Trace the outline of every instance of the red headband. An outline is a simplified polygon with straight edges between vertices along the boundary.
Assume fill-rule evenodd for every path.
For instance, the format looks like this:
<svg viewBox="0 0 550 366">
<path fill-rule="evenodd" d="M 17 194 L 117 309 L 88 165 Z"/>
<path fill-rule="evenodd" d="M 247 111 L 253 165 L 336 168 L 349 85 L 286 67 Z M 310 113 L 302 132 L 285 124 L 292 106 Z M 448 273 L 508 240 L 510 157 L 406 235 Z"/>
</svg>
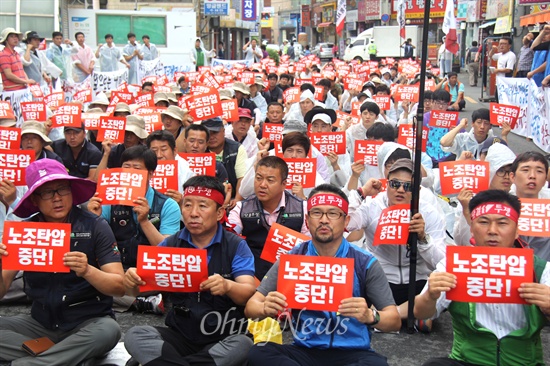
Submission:
<svg viewBox="0 0 550 366">
<path fill-rule="evenodd" d="M 222 207 L 225 201 L 225 196 L 218 191 L 210 188 L 189 186 L 189 187 L 185 188 L 184 192 L 184 196 L 197 196 L 209 198 L 217 203 Z"/>
<path fill-rule="evenodd" d="M 483 215 L 491 214 L 495 214 L 504 216 L 512 220 L 517 223 L 519 216 L 518 212 L 510 206 L 503 203 L 497 202 L 490 202 L 477 206 L 471 213 L 471 220 L 473 221 L 479 217 Z"/>
<path fill-rule="evenodd" d="M 341 209 L 347 216 L 348 212 L 348 204 L 342 197 L 332 194 L 322 193 L 324 194 L 317 194 L 312 197 L 308 200 L 307 206 L 308 212 L 312 208 L 316 206 L 323 205 L 328 205 L 336 207 Z"/>
</svg>

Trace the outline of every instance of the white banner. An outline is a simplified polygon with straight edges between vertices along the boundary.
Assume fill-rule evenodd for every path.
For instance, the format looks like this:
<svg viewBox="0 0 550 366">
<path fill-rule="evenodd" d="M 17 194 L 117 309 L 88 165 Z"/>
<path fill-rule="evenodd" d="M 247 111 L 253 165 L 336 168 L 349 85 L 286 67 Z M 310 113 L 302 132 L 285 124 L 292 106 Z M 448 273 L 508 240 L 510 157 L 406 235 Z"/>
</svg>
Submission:
<svg viewBox="0 0 550 366">
<path fill-rule="evenodd" d="M 154 75 L 157 76 L 161 76 L 165 75 L 164 67 L 160 59 L 159 58 L 149 61 L 141 61 L 138 68 L 137 73 L 137 79 L 140 84 L 143 78 Z"/>
<path fill-rule="evenodd" d="M 548 117 L 550 116 L 550 90 L 537 87 L 534 81 L 526 78 L 497 78 L 497 86 L 499 99 L 499 103 L 519 106 L 521 109 L 517 124 L 513 131 L 516 134 L 532 138 L 534 143 L 540 148 L 546 152 L 550 152 L 550 121 Z"/>
<path fill-rule="evenodd" d="M 96 94 L 102 91 L 110 91 L 116 89 L 121 83 L 127 82 L 128 78 L 128 68 L 123 69 L 111 72 L 93 72 L 92 77 L 92 81 L 93 89 Z"/>
<path fill-rule="evenodd" d="M 220 65 L 222 65 L 229 69 L 230 69 L 236 64 L 243 64 L 249 67 L 253 64 L 253 60 L 222 60 L 214 58 L 213 60 L 212 58 L 211 66 L 214 67 Z"/>
</svg>

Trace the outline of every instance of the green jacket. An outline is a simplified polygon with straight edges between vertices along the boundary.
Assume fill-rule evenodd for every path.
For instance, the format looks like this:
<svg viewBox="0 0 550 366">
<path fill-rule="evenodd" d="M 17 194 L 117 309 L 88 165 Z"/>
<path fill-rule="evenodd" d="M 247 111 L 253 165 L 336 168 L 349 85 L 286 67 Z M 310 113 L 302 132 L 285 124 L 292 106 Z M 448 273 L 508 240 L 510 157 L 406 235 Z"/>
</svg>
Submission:
<svg viewBox="0 0 550 366">
<path fill-rule="evenodd" d="M 527 366 L 544 365 L 540 333 L 547 320 L 538 307 L 534 305 L 525 305 L 524 309 L 527 320 L 527 327 L 512 332 L 499 340 L 493 332 L 476 324 L 475 303 L 452 302 L 448 309 L 452 316 L 454 339 L 450 358 L 475 365 L 499 366 L 518 365 Z M 537 281 L 540 281 L 546 262 L 535 256 L 535 269 Z"/>
</svg>

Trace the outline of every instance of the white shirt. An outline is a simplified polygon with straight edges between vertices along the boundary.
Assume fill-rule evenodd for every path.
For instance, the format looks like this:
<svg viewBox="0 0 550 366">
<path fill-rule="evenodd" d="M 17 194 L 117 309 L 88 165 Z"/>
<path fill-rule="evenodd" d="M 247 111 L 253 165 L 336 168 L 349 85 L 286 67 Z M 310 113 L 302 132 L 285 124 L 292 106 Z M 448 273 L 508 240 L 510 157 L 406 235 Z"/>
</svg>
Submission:
<svg viewBox="0 0 550 366">
<path fill-rule="evenodd" d="M 144 61 L 148 61 L 153 60 L 159 57 L 158 51 L 155 45 L 151 43 L 150 43 L 148 48 L 144 43 L 141 48 L 141 52 L 143 55 L 143 59 Z"/>
<path fill-rule="evenodd" d="M 515 67 L 516 59 L 516 55 L 511 51 L 510 51 L 506 53 L 497 53 L 492 56 L 492 60 L 497 60 L 497 69 L 509 69 L 513 71 Z M 500 72 L 495 75 L 498 77 L 505 77 L 506 73 Z"/>
<path fill-rule="evenodd" d="M 99 52 L 100 71 L 105 72 L 118 71 L 118 64 L 123 57 L 121 50 L 113 45 L 110 48 L 106 43 L 100 47 Z"/>
</svg>

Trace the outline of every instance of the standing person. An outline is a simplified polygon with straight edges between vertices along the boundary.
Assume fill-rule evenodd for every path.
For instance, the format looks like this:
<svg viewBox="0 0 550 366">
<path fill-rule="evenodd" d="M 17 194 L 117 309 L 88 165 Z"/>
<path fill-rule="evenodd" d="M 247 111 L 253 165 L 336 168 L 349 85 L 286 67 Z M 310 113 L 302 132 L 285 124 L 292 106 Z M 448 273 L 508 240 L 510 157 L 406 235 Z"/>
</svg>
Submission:
<svg viewBox="0 0 550 366">
<path fill-rule="evenodd" d="M 129 63 L 125 60 L 122 53 L 120 49 L 116 47 L 113 43 L 113 34 L 106 34 L 105 37 L 106 44 L 99 44 L 95 54 L 96 59 L 98 59 L 100 64 L 100 72 L 108 72 L 117 71 L 119 62 L 123 64 L 130 69 L 131 67 Z"/>
<path fill-rule="evenodd" d="M 155 44 L 150 43 L 150 39 L 149 35 L 144 35 L 142 36 L 143 46 L 141 47 L 141 51 L 143 55 L 143 60 L 146 61 L 150 61 L 158 58 L 159 57 L 159 53 L 157 48 Z"/>
<path fill-rule="evenodd" d="M 225 42 L 221 41 L 218 43 L 218 47 L 217 58 L 222 60 L 226 58 L 225 51 L 224 43 Z"/>
<path fill-rule="evenodd" d="M 368 46 L 367 50 L 369 55 L 369 59 L 372 61 L 376 61 L 377 59 L 377 46 L 374 39 L 371 39 L 371 41 Z"/>
<path fill-rule="evenodd" d="M 214 49 L 207 51 L 203 46 L 201 38 L 197 38 L 195 42 L 195 47 L 191 50 L 190 57 L 193 64 L 195 64 L 196 70 L 197 72 L 201 66 L 209 66 L 208 58 L 216 57 L 216 50 Z"/>
<path fill-rule="evenodd" d="M 471 46 L 466 53 L 466 63 L 468 68 L 469 78 L 469 85 L 472 87 L 476 87 L 477 85 L 479 73 L 479 61 L 476 61 L 477 55 L 479 49 L 477 41 L 472 41 Z"/>
<path fill-rule="evenodd" d="M 248 41 L 243 47 L 244 54 L 246 62 L 247 61 L 251 61 L 255 63 L 260 61 L 263 57 L 263 54 L 255 39 Z"/>
<path fill-rule="evenodd" d="M 491 71 L 496 74 L 496 78 L 513 77 L 513 71 L 515 67 L 516 61 L 516 55 L 511 51 L 512 43 L 512 39 L 509 37 L 502 37 L 499 41 L 498 49 L 497 46 L 493 46 L 489 52 L 488 57 L 492 58 L 493 60 L 497 60 L 497 68 Z M 498 88 L 496 88 L 495 95 L 496 100 L 498 104 Z M 496 51 L 500 51 L 497 53 Z"/>
<path fill-rule="evenodd" d="M 32 96 L 27 87 L 29 85 L 35 84 L 36 81 L 28 77 L 24 70 L 20 55 L 15 49 L 21 40 L 22 34 L 16 31 L 12 28 L 4 28 L 0 35 L 0 44 L 4 45 L 4 49 L 0 52 L 0 73 L 3 85 L 3 91 L 1 95 L 1 100 L 9 100 L 14 111 L 17 122 L 16 127 L 20 127 L 23 121 L 21 115 L 20 102 L 28 101 L 32 100 Z"/>
<path fill-rule="evenodd" d="M 112 311 L 113 296 L 124 295 L 123 272 L 115 238 L 104 219 L 83 210 L 77 206 L 87 201 L 95 190 L 95 182 L 69 176 L 63 164 L 51 159 L 41 159 L 29 164 L 26 174 L 28 190 L 15 208 L 14 214 L 20 217 L 31 217 L 26 221 L 49 223 L 71 223 L 70 250 L 64 254 L 63 261 L 70 271 L 66 273 L 24 272 L 25 292 L 33 301 L 30 315 L 23 314 L 11 317 L 0 316 L 0 360 L 11 365 L 76 365 L 82 361 L 99 357 L 110 351 L 120 339 L 121 331 Z M 22 343 L 46 336 L 56 344 L 37 356 L 31 356 L 22 349 Z M 18 271 L 2 270 L 0 274 L 0 298 L 4 296 Z M 16 249 L 11 249 L 0 243 L 0 267 L 2 256 L 16 255 Z"/>
<path fill-rule="evenodd" d="M 254 292 L 254 267 L 253 256 L 244 239 L 225 230 L 220 223 L 225 214 L 224 203 L 224 187 L 216 178 L 207 176 L 199 176 L 189 179 L 184 186 L 184 203 L 181 211 L 185 228 L 161 242 L 158 246 L 207 251 L 208 277 L 200 285 L 200 292 L 169 292 L 173 306 L 168 313 L 165 322 L 168 327 L 134 326 L 125 334 L 125 347 L 132 357 L 126 365 L 132 366 L 140 364 L 145 366 L 166 365 L 216 365 L 233 366 L 242 365 L 246 360 L 246 355 L 253 342 L 245 335 L 247 323 L 243 308 Z M 128 295 L 137 295 L 139 287 L 146 283 L 139 277 L 139 269 L 130 268 L 126 273 L 124 282 Z"/>
<path fill-rule="evenodd" d="M 137 84 L 141 81 L 137 79 L 137 73 L 139 66 L 140 61 L 143 60 L 143 56 L 140 45 L 136 41 L 136 35 L 131 32 L 127 34 L 128 43 L 122 50 L 124 58 L 130 65 L 128 77 L 128 84 Z"/>
<path fill-rule="evenodd" d="M 450 51 L 446 49 L 445 41 L 446 37 L 442 37 L 442 43 L 439 49 L 438 54 L 438 58 L 440 70 L 440 76 L 446 76 L 447 74 L 448 73 L 452 71 L 452 65 L 453 55 Z"/>
<path fill-rule="evenodd" d="M 516 77 L 521 78 L 527 77 L 529 72 L 531 71 L 531 67 L 533 63 L 534 56 L 534 52 L 531 48 L 531 44 L 533 43 L 533 33 L 529 33 L 523 37 L 522 41 L 522 45 L 518 59 Z"/>
<path fill-rule="evenodd" d="M 25 33 L 25 35 L 22 42 L 26 44 L 26 49 L 21 53 L 24 70 L 28 77 L 34 80 L 41 85 L 49 84 L 51 80 L 50 76 L 44 71 L 44 66 L 41 61 L 38 51 L 40 44 L 45 38 L 39 36 L 37 32 L 33 31 L 29 31 Z"/>
<path fill-rule="evenodd" d="M 409 58 L 414 59 L 414 50 L 416 47 L 412 44 L 412 40 L 413 39 L 409 38 L 400 46 L 404 49 L 404 56 L 402 56 L 406 59 Z"/>
<path fill-rule="evenodd" d="M 438 263 L 436 271 L 431 274 L 422 293 L 416 296 L 414 311 L 415 317 L 423 319 L 439 316 L 446 308 L 451 315 L 454 335 L 451 353 L 447 358 L 434 358 L 427 361 L 423 366 L 480 365 L 544 365 L 542 343 L 540 333 L 550 318 L 550 264 L 535 256 L 534 261 L 535 282 L 522 284 L 518 291 L 527 304 L 477 303 L 456 302 L 446 299 L 446 292 L 457 286 L 457 277 L 446 270 L 446 257 Z M 471 222 L 471 230 L 476 246 L 487 247 L 499 255 L 499 248 L 523 248 L 518 241 L 518 219 L 520 215 L 521 205 L 519 199 L 501 190 L 488 190 L 476 194 L 469 203 Z"/>
<path fill-rule="evenodd" d="M 343 236 L 346 227 L 350 219 L 348 215 L 348 199 L 341 190 L 329 184 L 322 184 L 313 190 L 308 198 L 306 220 L 312 239 L 298 245 L 291 250 L 290 254 L 354 259 L 354 276 L 352 296 L 341 301 L 338 312 L 324 312 L 305 309 L 293 309 L 292 314 L 294 343 L 281 345 L 269 342 L 253 346 L 248 355 L 250 366 L 293 365 L 367 365 L 378 366 L 387 365 L 386 358 L 371 349 L 372 326 L 387 333 L 398 330 L 401 325 L 398 312 L 385 275 L 377 259 L 372 255 L 349 243 Z M 279 261 L 277 261 L 265 276 L 253 297 L 248 301 L 245 312 L 249 318 L 260 319 L 275 317 L 287 307 L 286 297 L 277 288 Z"/>
<path fill-rule="evenodd" d="M 75 38 L 77 42 L 72 51 L 73 69 L 73 80 L 78 83 L 83 81 L 93 72 L 95 65 L 95 59 L 93 50 L 85 44 L 85 38 L 84 33 L 80 32 L 75 33 Z"/>
<path fill-rule="evenodd" d="M 287 54 L 290 58 L 288 59 L 293 61 L 295 58 L 295 52 L 294 45 L 294 41 L 292 41 L 291 40 L 290 45 L 287 50 Z"/>
<path fill-rule="evenodd" d="M 47 58 L 59 68 L 62 72 L 59 78 L 64 81 L 71 77 L 71 54 L 72 42 L 68 39 L 63 40 L 63 33 L 56 31 L 52 33 L 52 40 L 46 53 Z"/>
</svg>

